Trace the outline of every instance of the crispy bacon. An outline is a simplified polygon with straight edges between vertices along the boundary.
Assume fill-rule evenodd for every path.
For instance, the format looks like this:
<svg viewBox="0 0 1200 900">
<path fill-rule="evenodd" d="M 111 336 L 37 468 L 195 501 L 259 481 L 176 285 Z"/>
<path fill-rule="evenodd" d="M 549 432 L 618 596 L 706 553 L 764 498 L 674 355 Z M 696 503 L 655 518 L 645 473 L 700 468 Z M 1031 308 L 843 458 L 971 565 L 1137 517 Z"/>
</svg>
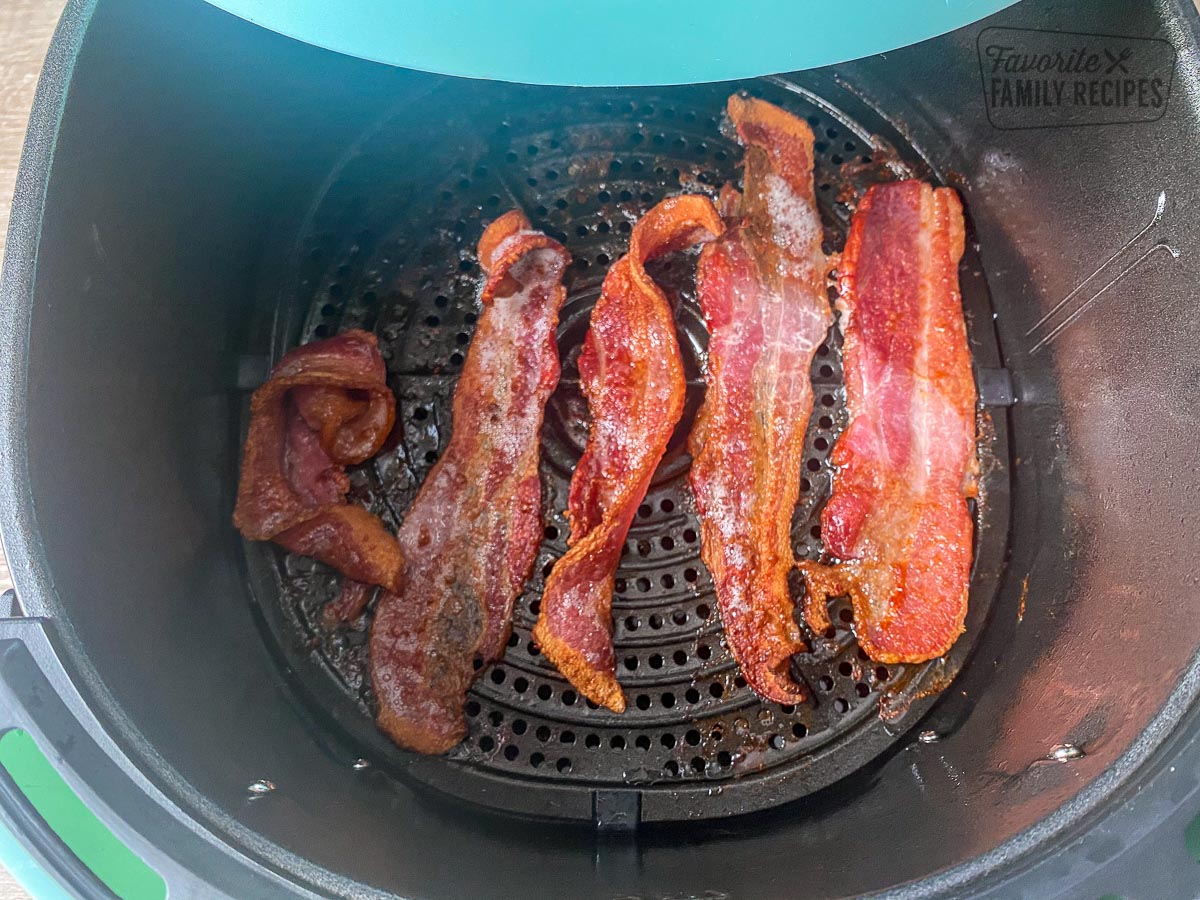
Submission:
<svg viewBox="0 0 1200 900">
<path fill-rule="evenodd" d="M 585 697 L 620 713 L 626 705 L 615 675 L 615 658 L 612 640 L 611 602 L 615 573 L 631 520 L 644 495 L 683 410 L 685 381 L 672 312 L 665 295 L 644 270 L 645 261 L 720 235 L 723 226 L 711 201 L 698 195 L 665 199 L 646 214 L 632 230 L 629 252 L 613 265 L 605 279 L 578 362 L 582 386 L 592 417 L 587 446 L 574 472 L 570 488 L 568 516 L 571 532 L 568 551 L 555 565 L 547 581 L 533 635 L 542 652 Z"/>
<path fill-rule="evenodd" d="M 399 537 L 406 559 L 404 590 L 380 596 L 370 634 L 370 670 L 379 708 L 377 725 L 399 744 L 420 752 L 440 754 L 465 737 L 464 700 L 478 667 L 501 657 L 510 632 L 513 603 L 529 576 L 542 535 L 538 458 L 544 407 L 560 376 L 555 332 L 565 292 L 561 281 L 570 257 L 561 245 L 531 227 L 524 214 L 514 209 L 491 224 L 480 239 L 479 258 L 488 277 L 481 296 L 483 309 L 454 393 L 452 438 L 405 516 Z"/>
<path fill-rule="evenodd" d="M 691 438 L 692 465 L 690 477 L 702 524 L 702 556 L 713 577 L 727 642 L 749 685 L 762 696 L 781 703 L 797 703 L 805 693 L 788 675 L 790 656 L 805 649 L 786 580 L 794 562 L 789 529 L 799 494 L 804 440 L 813 400 L 810 372 L 813 356 L 832 320 L 826 293 L 827 264 L 813 186 L 813 134 L 805 122 L 762 100 L 730 97 L 727 110 L 745 149 L 745 195 L 726 188 L 721 203 L 735 223 L 702 253 L 698 271 L 699 297 L 710 333 L 706 397 Z"/>
<path fill-rule="evenodd" d="M 353 581 L 400 589 L 402 560 L 400 546 L 373 514 L 344 500 L 350 484 L 344 466 L 361 463 L 377 452 L 391 431 L 396 403 L 386 383 L 386 371 L 373 334 L 355 330 L 296 348 L 283 357 L 265 384 L 255 391 L 251 401 L 251 419 L 244 451 L 234 523 L 251 540 L 273 540 L 292 552 L 311 556 L 337 569 Z"/>
<path fill-rule="evenodd" d="M 972 552 L 972 524 L 966 500 L 976 493 L 977 464 L 975 443 L 976 397 L 957 274 L 965 243 L 961 205 L 954 190 L 909 181 L 872 187 L 854 216 L 840 270 L 840 294 L 849 424 L 832 455 L 837 469 L 833 494 L 822 514 L 822 532 L 826 551 L 841 562 L 837 565 L 800 564 L 807 578 L 806 619 L 815 630 L 829 626 L 825 597 L 849 592 L 860 646 L 875 660 L 887 663 L 924 661 L 947 652 L 964 628 Z"/>
</svg>

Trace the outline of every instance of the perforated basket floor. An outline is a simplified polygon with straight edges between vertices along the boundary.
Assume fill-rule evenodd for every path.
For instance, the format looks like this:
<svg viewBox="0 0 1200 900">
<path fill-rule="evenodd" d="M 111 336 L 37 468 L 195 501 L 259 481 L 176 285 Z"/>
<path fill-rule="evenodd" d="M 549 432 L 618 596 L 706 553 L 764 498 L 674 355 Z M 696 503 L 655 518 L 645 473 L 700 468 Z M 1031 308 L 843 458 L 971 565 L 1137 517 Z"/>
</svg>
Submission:
<svg viewBox="0 0 1200 900">
<path fill-rule="evenodd" d="M 542 466 L 545 535 L 534 574 L 516 606 L 513 632 L 504 661 L 482 673 L 467 701 L 470 737 L 444 759 L 415 758 L 373 735 L 366 641 L 367 620 L 333 633 L 320 624 L 320 609 L 336 592 L 338 577 L 325 567 L 265 545 L 248 546 L 253 580 L 271 638 L 304 676 L 333 682 L 303 691 L 318 704 L 355 704 L 358 712 L 329 712 L 367 759 L 488 807 L 541 816 L 593 820 L 601 827 L 729 815 L 772 806 L 826 786 L 878 754 L 917 718 L 960 669 L 985 622 L 1004 556 L 1008 510 L 1007 432 L 1002 413 L 981 412 L 984 500 L 977 511 L 976 559 L 967 632 L 946 658 L 919 666 L 875 665 L 857 648 L 846 601 L 833 601 L 833 629 L 813 637 L 813 652 L 795 660 L 794 673 L 810 687 L 811 701 L 795 707 L 761 701 L 748 689 L 724 644 L 710 577 L 700 559 L 699 528 L 687 480 L 686 438 L 702 395 L 706 332 L 693 293 L 694 256 L 676 256 L 650 269 L 673 300 L 688 377 L 687 410 L 629 533 L 613 603 L 619 676 L 630 704 L 621 716 L 582 700 L 539 654 L 530 639 L 545 575 L 566 547 L 566 485 L 586 439 L 587 415 L 574 365 L 606 268 L 625 251 L 632 223 L 657 200 L 685 190 L 709 192 L 739 176 L 740 149 L 720 129 L 727 94 L 741 87 L 809 119 L 817 138 L 817 194 L 830 251 L 840 250 L 854 203 L 869 184 L 910 174 L 940 180 L 895 128 L 831 82 L 804 75 L 804 85 L 784 79 L 669 89 L 593 91 L 450 83 L 397 109 L 355 143 L 317 201 L 297 244 L 293 281 L 283 287 L 275 350 L 355 326 L 377 332 L 398 402 L 398 441 L 352 475 L 354 497 L 395 527 L 450 435 L 450 399 L 476 320 L 479 274 L 473 248 L 488 220 L 517 205 L 575 256 L 559 330 L 563 378 L 546 411 Z M 837 330 L 818 351 L 812 372 L 816 394 L 793 533 L 796 555 L 816 559 L 822 554 L 818 514 L 831 488 L 829 452 L 845 422 Z M 979 368 L 997 365 L 998 354 L 977 250 L 970 240 L 960 272 L 972 348 Z"/>
</svg>

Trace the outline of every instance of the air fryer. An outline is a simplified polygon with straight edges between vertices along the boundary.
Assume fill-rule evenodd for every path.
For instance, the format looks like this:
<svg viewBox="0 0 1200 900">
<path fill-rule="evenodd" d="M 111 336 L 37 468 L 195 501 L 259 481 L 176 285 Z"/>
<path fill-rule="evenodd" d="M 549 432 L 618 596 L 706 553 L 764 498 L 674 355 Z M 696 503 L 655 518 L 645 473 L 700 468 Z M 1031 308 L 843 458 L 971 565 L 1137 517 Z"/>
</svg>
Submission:
<svg viewBox="0 0 1200 900">
<path fill-rule="evenodd" d="M 70 4 L 43 77 L 21 175 L 3 281 L 0 507 L 20 605 L 0 626 L 0 725 L 28 730 L 85 802 L 181 896 L 628 897 L 919 896 L 1172 898 L 1200 892 L 1184 829 L 1200 809 L 1197 692 L 1200 372 L 1197 362 L 1197 15 L 1191 5 L 1027 1 L 972 26 L 903 50 L 817 70 L 733 82 L 638 88 L 544 87 L 438 76 L 354 59 L 277 36 L 197 1 L 102 0 Z M 719 127 L 725 97 L 742 89 L 805 117 L 817 135 L 816 189 L 830 252 L 841 249 L 855 198 L 873 182 L 913 176 L 959 189 L 968 215 L 968 245 L 960 273 L 980 401 L 982 480 L 967 632 L 946 657 L 924 665 L 877 665 L 858 650 L 845 606 L 793 667 L 813 699 L 792 707 L 758 701 L 724 647 L 687 481 L 686 433 L 702 396 L 705 337 L 685 256 L 654 269 L 673 301 L 689 376 L 687 412 L 630 531 L 613 602 L 619 677 L 631 703 L 623 716 L 590 705 L 541 658 L 530 638 L 545 570 L 565 550 L 565 487 L 587 431 L 574 363 L 606 266 L 623 254 L 632 221 L 662 197 L 736 180 L 739 149 Z M 446 757 L 420 757 L 393 746 L 373 726 L 364 629 L 327 629 L 319 619 L 339 580 L 327 567 L 239 537 L 230 523 L 249 394 L 289 347 L 355 326 L 378 334 L 403 428 L 381 456 L 352 472 L 352 495 L 394 527 L 450 434 L 449 401 L 478 310 L 475 244 L 486 222 L 516 206 L 573 254 L 559 333 L 564 377 L 547 410 L 542 446 L 545 537 L 503 662 L 483 672 L 468 698 L 469 738 Z M 845 420 L 836 331 L 814 360 L 815 403 L 793 536 L 799 556 L 820 554 L 819 510 L 831 487 L 829 452 Z M 52 872 L 85 897 L 102 888 L 7 786 L 0 813 Z M 1086 86 L 1081 104 L 1054 102 L 1053 76 L 1010 70 L 1005 54 L 1067 55 L 1089 45 L 1114 69 L 1068 73 Z"/>
</svg>

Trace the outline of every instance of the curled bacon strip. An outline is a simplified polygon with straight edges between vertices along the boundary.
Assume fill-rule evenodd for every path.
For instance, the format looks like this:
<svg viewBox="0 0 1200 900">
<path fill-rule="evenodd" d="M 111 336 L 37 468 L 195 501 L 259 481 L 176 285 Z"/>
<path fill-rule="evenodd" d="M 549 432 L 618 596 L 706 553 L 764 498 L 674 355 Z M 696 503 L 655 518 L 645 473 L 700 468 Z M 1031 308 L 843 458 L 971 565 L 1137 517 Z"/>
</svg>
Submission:
<svg viewBox="0 0 1200 900">
<path fill-rule="evenodd" d="M 560 377 L 555 330 L 565 293 L 561 280 L 571 258 L 560 244 L 533 230 L 522 212 L 513 210 L 490 224 L 479 242 L 479 258 L 488 277 L 481 296 L 483 309 L 455 390 L 451 439 L 405 516 L 398 538 L 406 558 L 404 590 L 380 596 L 370 634 L 370 671 L 379 707 L 377 725 L 395 741 L 418 752 L 439 753 L 451 748 L 465 736 L 464 696 L 480 667 L 501 657 L 510 632 L 513 603 L 529 576 L 542 537 L 541 494 L 538 466 L 542 412 Z"/>
<path fill-rule="evenodd" d="M 646 214 L 633 229 L 629 252 L 612 266 L 605 279 L 578 362 L 582 386 L 592 417 L 587 446 L 574 472 L 570 488 L 568 518 L 571 529 L 568 552 L 556 563 L 547 581 L 533 635 L 542 652 L 585 697 L 620 713 L 626 705 L 615 675 L 615 656 L 612 641 L 611 603 L 615 573 L 630 524 L 681 415 L 686 385 L 673 317 L 667 298 L 644 270 L 645 261 L 716 237 L 724 228 L 711 201 L 698 195 L 665 199 Z"/>
<path fill-rule="evenodd" d="M 782 703 L 797 703 L 805 693 L 788 675 L 790 656 L 806 649 L 796 623 L 787 578 L 793 564 L 790 529 L 799 490 L 805 436 L 813 400 L 810 372 L 814 352 L 827 333 L 832 318 L 825 288 L 827 266 L 813 184 L 813 134 L 806 123 L 767 102 L 732 96 L 727 110 L 746 149 L 744 197 L 729 188 L 722 192 L 722 205 L 737 222 L 703 251 L 698 270 L 698 294 L 710 333 L 706 397 L 690 441 L 693 460 L 690 477 L 702 524 L 702 556 L 713 577 L 728 645 L 751 687 L 763 697 Z"/>
<path fill-rule="evenodd" d="M 399 545 L 373 514 L 344 500 L 350 484 L 344 466 L 361 463 L 376 453 L 388 436 L 394 420 L 395 400 L 386 383 L 386 371 L 374 334 L 353 330 L 296 348 L 283 357 L 265 384 L 255 391 L 251 401 L 251 418 L 243 457 L 234 524 L 249 540 L 273 540 L 292 552 L 313 557 L 333 567 L 352 580 L 397 589 L 401 582 L 402 557 Z"/>
<path fill-rule="evenodd" d="M 958 283 L 958 263 L 965 247 L 961 204 L 954 190 L 908 181 L 872 187 L 856 211 L 840 269 L 840 294 L 849 425 L 833 451 L 836 474 L 833 494 L 822 514 L 822 534 L 827 552 L 843 562 L 834 566 L 800 563 L 808 584 L 804 615 L 815 630 L 829 626 L 825 597 L 849 592 L 860 644 L 873 659 L 884 663 L 925 661 L 947 652 L 964 628 L 972 553 L 972 523 L 965 499 L 976 493 L 977 464 L 975 442 L 976 393 Z"/>
</svg>

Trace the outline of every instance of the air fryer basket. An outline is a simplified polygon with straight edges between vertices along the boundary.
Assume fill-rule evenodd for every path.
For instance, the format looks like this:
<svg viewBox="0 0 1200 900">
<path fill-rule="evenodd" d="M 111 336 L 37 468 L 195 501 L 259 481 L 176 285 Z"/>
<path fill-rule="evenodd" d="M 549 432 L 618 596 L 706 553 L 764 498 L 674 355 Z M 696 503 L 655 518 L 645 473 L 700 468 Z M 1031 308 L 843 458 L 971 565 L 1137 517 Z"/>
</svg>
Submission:
<svg viewBox="0 0 1200 900">
<path fill-rule="evenodd" d="M 982 415 L 983 492 L 969 632 L 946 658 L 917 667 L 877 665 L 856 647 L 848 602 L 835 603 L 836 628 L 812 637 L 813 651 L 796 661 L 812 700 L 797 707 L 760 702 L 742 679 L 722 639 L 712 585 L 699 553 L 699 525 L 687 479 L 686 439 L 704 391 L 702 360 L 708 334 L 691 288 L 695 256 L 678 256 L 653 270 L 674 296 L 689 384 L 686 412 L 634 522 L 616 583 L 615 642 L 630 709 L 619 716 L 586 701 L 540 656 L 530 637 L 546 574 L 566 548 L 567 483 L 586 442 L 587 414 L 574 366 L 607 265 L 624 253 L 632 223 L 660 199 L 683 189 L 712 193 L 737 175 L 738 145 L 719 130 L 724 100 L 736 88 L 773 100 L 807 119 L 818 135 L 816 180 L 831 250 L 841 250 L 855 198 L 872 182 L 936 174 L 886 121 L 828 78 L 804 76 L 669 89 L 567 91 L 446 81 L 395 110 L 351 143 L 298 237 L 272 326 L 276 349 L 354 326 L 378 333 L 403 424 L 395 445 L 354 474 L 356 497 L 395 527 L 449 438 L 451 393 L 476 321 L 479 274 L 473 248 L 487 221 L 514 205 L 568 247 L 574 258 L 558 335 L 565 371 L 547 412 L 542 467 L 545 542 L 527 591 L 518 603 L 505 661 L 484 671 L 466 706 L 472 735 L 443 762 L 401 755 L 372 732 L 365 618 L 347 632 L 320 624 L 320 608 L 335 594 L 340 579 L 328 568 L 261 544 L 250 548 L 257 600 L 283 655 L 297 674 L 324 664 L 360 708 L 364 756 L 478 803 L 533 815 L 590 820 L 602 828 L 634 828 L 641 821 L 694 819 L 752 812 L 811 792 L 858 768 L 898 737 L 950 682 L 981 635 L 1001 572 L 1008 533 L 1008 454 L 1005 412 Z M 844 419 L 837 333 L 817 351 L 812 373 L 816 397 L 793 536 L 798 554 L 819 557 L 819 513 L 832 484 L 828 457 Z M 1002 377 L 990 302 L 975 244 L 964 261 L 964 289 L 974 351 L 987 387 Z M 428 152 L 394 154 L 423 122 L 436 122 L 423 137 Z M 241 371 L 258 375 L 267 366 L 248 358 Z"/>
<path fill-rule="evenodd" d="M 1197 335 L 1197 74 L 1180 64 L 1161 117 L 1050 129 L 1044 119 L 989 118 L 983 30 L 1004 26 L 1034 46 L 1071 45 L 1073 30 L 1165 41 L 1181 61 L 1196 56 L 1195 14 L 1187 5 L 1027 1 L 981 24 L 903 51 L 818 71 L 737 84 L 590 91 L 457 81 L 355 61 L 273 36 L 198 1 L 99 0 L 72 4 L 52 52 L 24 165 L 4 283 L 0 507 L 24 616 L 0 622 L 0 726 L 23 726 L 51 750 L 71 784 L 181 895 L 394 894 L 405 896 L 841 896 L 891 890 L 904 894 L 1193 896 L 1196 883 L 1180 825 L 1198 811 L 1200 745 L 1192 720 L 1197 642 Z M 909 173 L 958 187 L 967 203 L 971 241 L 961 274 L 982 398 L 987 469 L 967 634 L 942 665 L 880 668 L 859 657 L 843 621 L 797 664 L 816 701 L 794 709 L 755 701 L 722 649 L 707 576 L 698 560 L 681 430 L 632 529 L 616 604 L 618 657 L 632 707 L 622 718 L 589 707 L 528 648 L 541 568 L 518 603 L 515 643 L 471 693 L 471 738 L 446 760 L 402 753 L 372 729 L 363 684 L 363 632 L 314 625 L 336 582 L 329 571 L 265 545 L 245 546 L 229 525 L 247 393 L 289 345 L 356 324 L 379 333 L 405 426 L 401 442 L 354 476 L 354 493 L 394 524 L 448 435 L 447 400 L 470 333 L 477 276 L 472 248 L 486 220 L 517 204 L 576 255 L 560 336 L 565 378 L 549 409 L 543 445 L 547 527 L 539 568 L 563 550 L 562 489 L 581 441 L 582 410 L 571 366 L 606 262 L 621 254 L 630 222 L 660 196 L 736 178 L 737 151 L 715 124 L 725 95 L 741 87 L 809 117 L 819 134 L 818 191 L 831 249 L 841 246 L 852 196 L 873 180 Z M 814 365 L 817 398 L 795 535 L 798 552 L 819 552 L 813 517 L 829 488 L 826 455 L 841 423 L 836 336 Z M 684 258 L 656 269 L 676 304 L 696 407 L 703 342 Z M 0 788 L 0 811 L 54 867 L 64 851 Z"/>
</svg>

